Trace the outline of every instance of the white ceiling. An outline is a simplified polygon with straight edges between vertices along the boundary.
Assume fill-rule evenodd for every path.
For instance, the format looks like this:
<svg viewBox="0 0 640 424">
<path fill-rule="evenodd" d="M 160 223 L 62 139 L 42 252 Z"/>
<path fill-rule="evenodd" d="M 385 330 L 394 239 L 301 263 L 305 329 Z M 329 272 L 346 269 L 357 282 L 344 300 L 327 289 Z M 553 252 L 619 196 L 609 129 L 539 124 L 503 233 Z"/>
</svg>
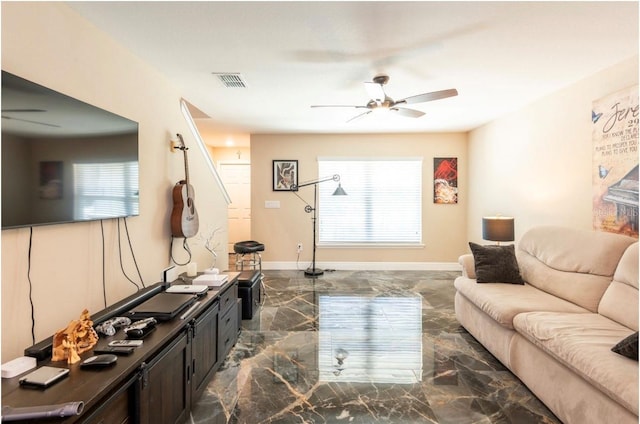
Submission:
<svg viewBox="0 0 640 424">
<path fill-rule="evenodd" d="M 625 2 L 382 2 L 90 2 L 71 2 L 67 4 L 165 75 L 183 94 L 184 98 L 210 117 L 197 123 L 220 132 L 271 133 L 422 132 L 470 130 L 572 83 L 638 54 L 638 1 Z M 459 96 L 411 106 L 427 114 L 417 119 L 397 116 L 372 116 L 346 124 L 360 109 L 311 109 L 310 104 L 364 105 L 369 99 L 362 83 L 381 73 L 391 76 L 385 92 L 396 100 L 430 91 L 457 88 Z M 249 88 L 225 88 L 212 72 L 239 72 Z"/>
</svg>

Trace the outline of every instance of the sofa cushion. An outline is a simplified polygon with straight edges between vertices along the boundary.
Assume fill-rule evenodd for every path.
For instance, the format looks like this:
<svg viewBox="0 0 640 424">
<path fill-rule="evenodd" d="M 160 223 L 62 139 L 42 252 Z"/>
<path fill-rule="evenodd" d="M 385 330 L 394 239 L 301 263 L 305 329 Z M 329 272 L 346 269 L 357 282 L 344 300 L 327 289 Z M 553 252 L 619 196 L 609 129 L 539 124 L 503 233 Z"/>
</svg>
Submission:
<svg viewBox="0 0 640 424">
<path fill-rule="evenodd" d="M 606 290 L 598 307 L 598 313 L 607 317 L 634 330 L 638 331 L 639 314 L 638 310 L 639 306 L 638 296 L 639 260 L 639 247 L 638 243 L 634 243 L 627 249 L 622 257 L 616 270 L 612 282 Z"/>
<path fill-rule="evenodd" d="M 614 275 L 614 280 L 624 283 L 638 290 L 639 286 L 639 276 L 638 272 L 639 268 L 639 254 L 640 250 L 639 243 L 637 242 L 631 245 L 627 248 L 619 262 Z"/>
<path fill-rule="evenodd" d="M 577 314 L 557 312 L 530 312 L 517 315 L 513 320 L 516 331 L 567 367 L 594 385 L 631 411 L 638 415 L 638 362 L 619 355 L 611 351 L 611 347 L 633 332 L 626 327 L 598 314 Z"/>
<path fill-rule="evenodd" d="M 612 349 L 612 351 L 628 358 L 638 361 L 638 330 L 636 332 L 627 337 L 616 344 Z"/>
<path fill-rule="evenodd" d="M 637 241 L 633 238 L 617 234 L 551 226 L 544 226 L 534 228 L 525 233 L 518 244 L 517 256 L 521 274 L 526 282 L 542 290 L 581 306 L 592 312 L 596 312 L 601 298 L 610 283 L 619 261 L 627 247 Z"/>
<path fill-rule="evenodd" d="M 549 311 L 583 313 L 589 313 L 585 309 L 544 292 L 528 284 L 520 285 L 492 283 L 477 284 L 475 280 L 464 277 L 458 277 L 454 283 L 456 289 L 471 302 L 505 328 L 514 329 L 513 320 L 516 315 L 523 312 L 540 311 Z"/>
<path fill-rule="evenodd" d="M 468 242 L 474 258 L 474 266 L 477 283 L 501 283 L 524 284 L 520 274 L 516 258 L 514 245 L 495 245 L 483 246 L 472 242 Z"/>
<path fill-rule="evenodd" d="M 472 279 L 476 279 L 474 259 L 472 254 L 463 254 L 458 258 L 458 262 L 461 266 L 462 270 L 462 276 Z"/>
</svg>

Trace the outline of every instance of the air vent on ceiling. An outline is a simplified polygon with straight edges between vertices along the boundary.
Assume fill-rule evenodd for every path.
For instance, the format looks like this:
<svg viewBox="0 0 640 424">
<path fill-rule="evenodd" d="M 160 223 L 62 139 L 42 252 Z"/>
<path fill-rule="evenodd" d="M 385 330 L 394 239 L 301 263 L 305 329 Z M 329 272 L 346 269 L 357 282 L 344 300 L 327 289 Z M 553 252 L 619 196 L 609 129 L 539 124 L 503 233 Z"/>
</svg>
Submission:
<svg viewBox="0 0 640 424">
<path fill-rule="evenodd" d="M 225 87 L 230 88 L 247 88 L 247 84 L 239 73 L 214 73 L 216 76 Z"/>
</svg>

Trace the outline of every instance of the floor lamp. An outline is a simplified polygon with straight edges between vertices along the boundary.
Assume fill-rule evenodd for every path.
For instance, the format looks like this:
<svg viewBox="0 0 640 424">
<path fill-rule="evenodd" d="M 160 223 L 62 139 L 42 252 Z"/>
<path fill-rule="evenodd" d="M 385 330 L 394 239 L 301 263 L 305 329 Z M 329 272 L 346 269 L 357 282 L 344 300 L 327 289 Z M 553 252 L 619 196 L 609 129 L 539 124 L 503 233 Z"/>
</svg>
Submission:
<svg viewBox="0 0 640 424">
<path fill-rule="evenodd" d="M 312 185 L 314 186 L 314 195 L 313 208 L 311 205 L 307 204 L 304 209 L 306 213 L 313 213 L 312 217 L 313 233 L 313 246 L 312 263 L 310 267 L 305 270 L 305 276 L 315 277 L 323 274 L 324 270 L 316 268 L 316 225 L 317 215 L 316 211 L 317 205 L 317 185 L 323 182 L 330 181 L 338 182 L 338 186 L 332 195 L 346 195 L 346 192 L 342 188 L 340 182 L 340 177 L 338 174 L 334 174 L 333 176 L 307 182 L 297 185 L 292 185 L 290 189 L 297 196 L 306 203 L 296 192 L 299 188 Z"/>
</svg>

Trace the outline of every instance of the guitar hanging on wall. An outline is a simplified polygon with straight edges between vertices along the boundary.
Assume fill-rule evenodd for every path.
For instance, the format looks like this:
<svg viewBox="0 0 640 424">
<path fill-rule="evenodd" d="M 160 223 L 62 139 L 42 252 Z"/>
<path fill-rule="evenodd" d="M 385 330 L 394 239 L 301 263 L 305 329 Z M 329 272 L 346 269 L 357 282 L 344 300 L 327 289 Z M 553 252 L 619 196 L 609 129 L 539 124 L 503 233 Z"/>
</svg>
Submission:
<svg viewBox="0 0 640 424">
<path fill-rule="evenodd" d="M 176 148 L 182 151 L 184 156 L 185 176 L 185 180 L 181 180 L 173 187 L 173 208 L 171 216 L 171 226 L 172 236 L 177 237 L 192 237 L 198 233 L 199 221 L 194 202 L 194 190 L 189 181 L 189 175 L 187 151 L 188 149 L 185 144 L 181 134 L 177 134 L 180 143 Z"/>
</svg>

